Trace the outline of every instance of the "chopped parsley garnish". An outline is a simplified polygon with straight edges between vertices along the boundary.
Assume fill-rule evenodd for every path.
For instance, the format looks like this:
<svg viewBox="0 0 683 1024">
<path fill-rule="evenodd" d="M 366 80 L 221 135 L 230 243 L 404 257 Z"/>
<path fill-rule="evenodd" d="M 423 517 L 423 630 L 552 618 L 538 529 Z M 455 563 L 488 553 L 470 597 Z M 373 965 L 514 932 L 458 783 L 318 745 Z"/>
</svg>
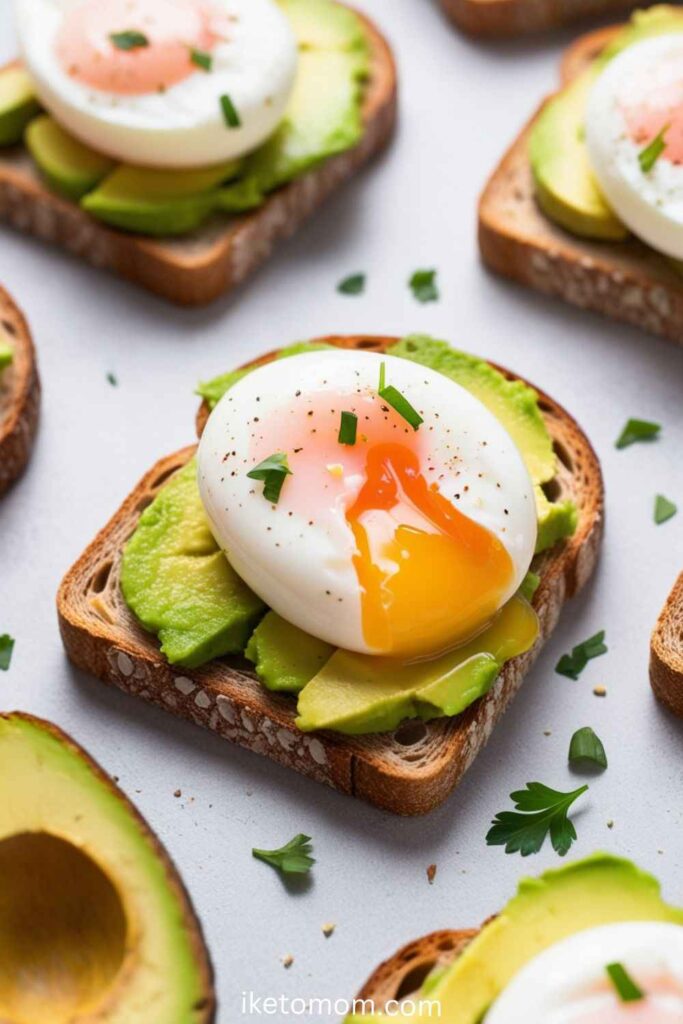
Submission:
<svg viewBox="0 0 683 1024">
<path fill-rule="evenodd" d="M 629 974 L 622 964 L 618 963 L 614 963 L 606 966 L 606 971 L 616 990 L 619 997 L 622 1002 L 636 1002 L 644 999 L 645 995 Z"/>
<path fill-rule="evenodd" d="M 657 495 L 655 500 L 654 513 L 654 520 L 655 524 L 660 525 L 675 516 L 678 510 L 676 505 L 671 501 L 662 495 Z"/>
<path fill-rule="evenodd" d="M 638 153 L 638 159 L 642 173 L 647 173 L 652 169 L 666 147 L 665 135 L 671 126 L 670 124 L 666 124 L 648 145 Z"/>
<path fill-rule="evenodd" d="M 106 376 L 108 383 L 113 387 L 118 386 L 118 379 L 113 373 L 109 372 Z"/>
<path fill-rule="evenodd" d="M 409 424 L 416 431 L 423 422 L 423 419 L 417 411 L 403 395 L 393 385 L 386 385 L 386 368 L 383 361 L 380 366 L 380 375 L 378 393 L 381 398 L 396 410 L 402 418 L 406 420 Z"/>
<path fill-rule="evenodd" d="M 252 849 L 252 856 L 269 864 L 285 874 L 306 874 L 316 861 L 310 855 L 312 851 L 311 837 L 299 833 L 288 843 L 278 850 L 270 850 Z"/>
<path fill-rule="evenodd" d="M 603 743 L 591 727 L 583 727 L 575 732 L 571 739 L 568 757 L 570 764 L 575 767 L 599 767 L 605 769 L 609 766 Z"/>
<path fill-rule="evenodd" d="M 241 126 L 241 121 L 234 105 L 229 95 L 223 94 L 220 98 L 220 102 L 223 114 L 224 120 L 227 126 L 231 128 L 236 128 Z"/>
<path fill-rule="evenodd" d="M 356 444 L 357 428 L 357 418 L 356 414 L 346 411 L 342 411 L 338 440 L 342 444 L 352 446 Z"/>
<path fill-rule="evenodd" d="M 555 667 L 556 672 L 569 678 L 577 680 L 579 676 L 590 660 L 606 653 L 608 649 L 604 642 L 606 632 L 603 630 L 573 648 L 570 654 L 563 655 Z"/>
<path fill-rule="evenodd" d="M 130 51 L 149 46 L 149 41 L 146 35 L 139 31 L 133 30 L 127 30 L 110 34 L 109 38 L 114 46 L 118 49 L 124 51 Z"/>
<path fill-rule="evenodd" d="M 15 642 L 13 638 L 7 634 L 0 635 L 0 670 L 5 671 L 9 669 L 12 657 L 13 650 Z"/>
<path fill-rule="evenodd" d="M 190 52 L 190 59 L 193 64 L 206 72 L 211 72 L 213 65 L 213 59 L 212 55 L 206 52 L 192 48 Z"/>
<path fill-rule="evenodd" d="M 661 430 L 661 425 L 656 423 L 638 419 L 629 419 L 625 425 L 616 443 L 616 449 L 622 449 L 636 442 L 653 440 L 658 437 Z"/>
<path fill-rule="evenodd" d="M 366 275 L 363 273 L 357 273 L 344 278 L 337 286 L 337 291 L 342 294 L 349 295 L 357 295 L 364 292 L 366 280 Z"/>
<path fill-rule="evenodd" d="M 409 285 L 413 293 L 414 298 L 421 303 L 425 303 L 439 300 L 439 294 L 436 282 L 437 271 L 434 269 L 429 270 L 418 270 L 414 272 L 409 280 Z"/>
<path fill-rule="evenodd" d="M 288 465 L 286 453 L 279 452 L 268 457 L 246 474 L 250 478 L 264 482 L 263 494 L 266 499 L 274 504 L 278 503 L 280 495 L 286 476 L 293 474 Z"/>
<path fill-rule="evenodd" d="M 505 846 L 505 852 L 510 854 L 519 852 L 523 857 L 539 852 L 549 833 L 554 850 L 561 856 L 565 856 L 577 837 L 575 827 L 567 815 L 572 804 L 589 789 L 587 785 L 569 793 L 556 791 L 538 782 L 529 782 L 526 789 L 510 793 L 517 810 L 498 812 L 486 837 L 487 846 Z"/>
</svg>

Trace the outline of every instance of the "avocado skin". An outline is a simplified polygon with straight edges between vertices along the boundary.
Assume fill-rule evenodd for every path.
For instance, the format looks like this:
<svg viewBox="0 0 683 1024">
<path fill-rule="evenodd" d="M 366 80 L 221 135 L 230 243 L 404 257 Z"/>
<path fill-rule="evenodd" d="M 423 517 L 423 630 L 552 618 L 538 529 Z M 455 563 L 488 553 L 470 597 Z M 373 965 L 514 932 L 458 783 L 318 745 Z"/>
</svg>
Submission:
<svg viewBox="0 0 683 1024">
<path fill-rule="evenodd" d="M 28 124 L 24 138 L 26 146 L 44 178 L 52 189 L 68 198 L 76 201 L 96 186 L 114 165 L 112 161 L 84 145 L 65 132 L 54 119 L 46 115 L 40 115 Z"/>
<path fill-rule="evenodd" d="M 575 235 L 598 240 L 619 241 L 628 237 L 629 231 L 619 220 L 602 194 L 592 172 L 584 140 L 584 124 L 586 104 L 591 87 L 607 63 L 634 43 L 659 35 L 683 31 L 683 13 L 675 7 L 660 5 L 645 11 L 637 11 L 628 24 L 587 70 L 548 101 L 532 128 L 529 141 L 529 156 L 538 205 L 549 220 Z"/>
<path fill-rule="evenodd" d="M 21 142 L 26 126 L 40 111 L 40 105 L 35 95 L 31 79 L 21 67 L 11 66 L 0 71 L 0 146 L 10 146 Z"/>
</svg>

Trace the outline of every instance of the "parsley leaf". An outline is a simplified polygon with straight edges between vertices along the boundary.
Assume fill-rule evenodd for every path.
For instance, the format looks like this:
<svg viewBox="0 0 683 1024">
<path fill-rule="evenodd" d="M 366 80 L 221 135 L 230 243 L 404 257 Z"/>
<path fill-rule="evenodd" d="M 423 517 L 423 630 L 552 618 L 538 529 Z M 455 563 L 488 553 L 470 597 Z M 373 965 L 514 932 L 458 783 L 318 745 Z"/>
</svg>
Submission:
<svg viewBox="0 0 683 1024">
<path fill-rule="evenodd" d="M 247 477 L 264 482 L 263 494 L 266 499 L 274 504 L 278 503 L 280 495 L 286 476 L 293 474 L 288 465 L 286 453 L 279 452 L 268 457 L 247 473 Z"/>
<path fill-rule="evenodd" d="M 337 285 L 337 291 L 342 294 L 347 295 L 356 295 L 361 294 L 365 291 L 366 276 L 363 272 L 348 276 Z"/>
<path fill-rule="evenodd" d="M 429 270 L 418 270 L 414 272 L 409 280 L 409 285 L 416 300 L 422 303 L 439 300 L 439 294 L 436 282 L 437 271 L 434 269 Z"/>
<path fill-rule="evenodd" d="M 638 419 L 629 419 L 625 425 L 615 445 L 617 449 L 622 449 L 629 446 L 635 442 L 653 440 L 657 438 L 661 430 L 661 425 L 656 423 Z"/>
<path fill-rule="evenodd" d="M 133 30 L 120 31 L 122 32 L 111 33 L 109 37 L 113 45 L 118 49 L 124 51 L 130 51 L 149 46 L 149 41 L 146 35 L 141 32 Z"/>
<path fill-rule="evenodd" d="M 193 64 L 206 72 L 211 72 L 213 65 L 213 58 L 210 54 L 203 51 L 192 48 L 190 52 L 190 59 Z"/>
<path fill-rule="evenodd" d="M 671 125 L 666 124 L 647 146 L 638 153 L 638 159 L 642 173 L 647 173 L 652 169 L 659 158 L 666 148 L 666 143 L 665 136 Z"/>
<path fill-rule="evenodd" d="M 113 373 L 109 372 L 106 376 L 108 383 L 113 387 L 118 386 L 118 379 Z"/>
<path fill-rule="evenodd" d="M 608 767 L 607 757 L 603 743 L 591 727 L 583 727 L 575 732 L 571 739 L 568 757 L 570 764 L 575 767 L 596 766 L 604 769 Z"/>
<path fill-rule="evenodd" d="M 9 669 L 12 657 L 13 650 L 15 642 L 13 638 L 7 634 L 0 635 L 0 670 L 5 671 Z"/>
<path fill-rule="evenodd" d="M 226 125 L 231 128 L 237 128 L 241 126 L 241 121 L 239 116 L 229 95 L 225 94 L 220 97 L 221 108 Z"/>
<path fill-rule="evenodd" d="M 588 788 L 587 784 L 569 793 L 556 791 L 538 782 L 529 782 L 525 790 L 516 791 L 510 794 L 517 811 L 504 811 L 497 814 L 486 837 L 487 846 L 505 846 L 505 852 L 509 854 L 518 852 L 525 857 L 539 852 L 549 833 L 554 850 L 564 857 L 577 837 L 575 827 L 567 815 L 569 808 Z"/>
<path fill-rule="evenodd" d="M 655 500 L 654 515 L 654 520 L 655 524 L 659 525 L 671 519 L 678 511 L 677 506 L 663 495 L 657 495 Z"/>
<path fill-rule="evenodd" d="M 269 864 L 285 874 L 306 874 L 316 861 L 310 856 L 312 851 L 311 838 L 303 834 L 299 834 L 279 849 L 273 850 L 252 849 L 252 856 Z"/>
<path fill-rule="evenodd" d="M 575 646 L 570 653 L 562 656 L 555 668 L 556 673 L 560 674 L 572 679 L 577 680 L 579 676 L 590 660 L 606 653 L 608 649 L 604 642 L 606 632 L 602 630 L 587 640 Z"/>
<path fill-rule="evenodd" d="M 613 963 L 606 966 L 606 971 L 612 982 L 622 1002 L 634 1002 L 643 1000 L 645 997 L 643 992 L 628 973 L 622 964 L 618 963 Z"/>
</svg>

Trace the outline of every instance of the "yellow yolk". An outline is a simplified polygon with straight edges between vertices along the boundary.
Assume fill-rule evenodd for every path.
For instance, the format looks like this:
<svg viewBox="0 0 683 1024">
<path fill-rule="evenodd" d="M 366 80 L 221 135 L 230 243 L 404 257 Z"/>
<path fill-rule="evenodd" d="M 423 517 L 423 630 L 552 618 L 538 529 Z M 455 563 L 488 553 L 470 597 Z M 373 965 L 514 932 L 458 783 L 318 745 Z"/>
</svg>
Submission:
<svg viewBox="0 0 683 1024">
<path fill-rule="evenodd" d="M 364 483 L 354 504 L 345 513 L 357 544 L 354 564 L 361 589 L 362 625 L 366 643 L 371 648 L 395 656 L 435 655 L 467 640 L 494 616 L 515 571 L 509 553 L 495 535 L 460 512 L 423 477 L 416 452 L 398 442 L 374 445 L 367 451 Z"/>
</svg>

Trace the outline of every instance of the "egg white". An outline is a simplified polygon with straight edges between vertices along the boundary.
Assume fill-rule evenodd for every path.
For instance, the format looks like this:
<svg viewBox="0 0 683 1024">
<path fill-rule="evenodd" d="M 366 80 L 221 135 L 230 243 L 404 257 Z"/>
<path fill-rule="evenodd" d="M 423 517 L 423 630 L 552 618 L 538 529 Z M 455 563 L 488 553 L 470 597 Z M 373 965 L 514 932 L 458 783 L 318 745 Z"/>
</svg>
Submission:
<svg viewBox="0 0 683 1024">
<path fill-rule="evenodd" d="M 62 127 L 95 150 L 127 163 L 160 168 L 188 168 L 206 166 L 242 156 L 257 147 L 273 133 L 283 117 L 295 79 L 297 63 L 297 45 L 291 24 L 274 0 L 213 0 L 217 9 L 235 16 L 233 38 L 217 44 L 212 51 L 213 67 L 208 73 L 199 68 L 189 77 L 162 92 L 134 96 L 113 94 L 79 83 L 65 71 L 55 53 L 55 42 L 64 14 L 77 0 L 15 0 L 16 18 L 24 62 L 35 83 L 40 100 Z M 241 127 L 227 128 L 220 103 L 220 96 L 229 95 L 239 115 Z"/>
<path fill-rule="evenodd" d="M 532 560 L 536 538 L 537 520 L 531 480 L 515 444 L 495 417 L 472 395 L 444 375 L 396 357 L 381 357 L 375 353 L 334 350 L 299 355 L 265 365 L 239 381 L 219 402 L 208 421 L 198 451 L 198 477 L 201 496 L 215 536 L 236 571 L 269 606 L 298 627 L 339 647 L 372 654 L 363 637 L 359 583 L 352 561 L 356 543 L 343 513 L 351 506 L 365 479 L 361 473 L 349 473 L 332 490 L 334 498 L 314 494 L 305 515 L 290 513 L 287 477 L 276 507 L 264 499 L 262 486 L 246 476 L 255 464 L 249 453 L 256 413 L 261 424 L 271 415 L 281 416 L 283 424 L 298 392 L 304 397 L 320 391 L 358 401 L 359 388 L 365 400 L 376 402 L 380 363 L 384 360 L 388 381 L 402 392 L 425 419 L 419 431 L 430 465 L 436 466 L 440 493 L 466 515 L 494 533 L 506 547 L 514 566 L 514 574 L 501 605 L 517 590 Z M 339 444 L 333 458 L 343 464 L 346 453 Z M 458 445 L 457 477 L 453 468 L 453 444 Z"/>
<path fill-rule="evenodd" d="M 541 1021 L 545 1024 L 573 1024 L 592 1013 L 597 1021 L 601 1012 L 620 1007 L 613 988 L 591 993 L 590 987 L 605 981 L 607 964 L 620 963 L 637 983 L 653 975 L 662 975 L 677 983 L 683 994 L 683 927 L 668 923 L 652 922 L 630 922 L 607 925 L 577 933 L 547 949 L 532 960 L 517 974 L 486 1015 L 486 1024 L 524 1024 Z M 680 1012 L 683 1021 L 683 995 L 667 994 L 652 999 L 651 1006 Z M 624 1021 L 632 1019 L 625 1011 Z"/>
<path fill-rule="evenodd" d="M 630 47 L 611 61 L 598 78 L 589 95 L 586 114 L 586 145 L 593 172 L 606 199 L 622 222 L 641 239 L 661 253 L 683 260 L 683 166 L 676 166 L 669 160 L 660 158 L 651 170 L 644 174 L 637 157 L 645 147 L 637 144 L 629 137 L 626 119 L 620 106 L 636 104 L 647 94 L 680 79 L 683 62 L 683 32 L 642 41 Z"/>
</svg>

